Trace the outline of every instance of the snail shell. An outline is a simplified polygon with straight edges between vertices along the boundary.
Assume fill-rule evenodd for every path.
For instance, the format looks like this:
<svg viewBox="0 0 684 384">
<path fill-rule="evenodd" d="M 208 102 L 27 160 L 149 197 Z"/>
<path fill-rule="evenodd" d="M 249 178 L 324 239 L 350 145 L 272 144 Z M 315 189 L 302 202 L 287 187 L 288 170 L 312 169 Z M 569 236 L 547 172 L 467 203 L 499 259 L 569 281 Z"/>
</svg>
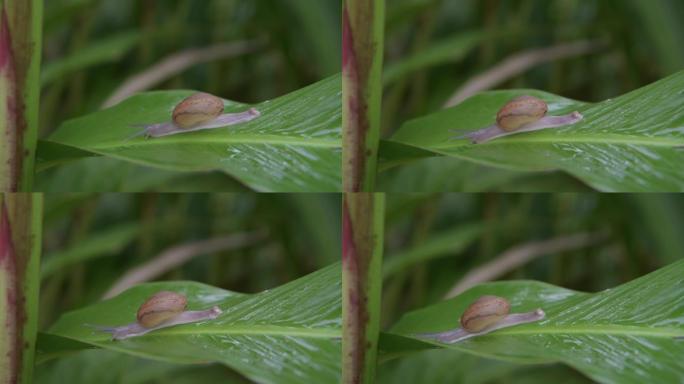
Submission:
<svg viewBox="0 0 684 384">
<path fill-rule="evenodd" d="M 461 325 L 464 330 L 471 333 L 476 333 L 488 329 L 502 320 L 510 313 L 510 303 L 502 297 L 486 295 L 479 298 L 466 309 L 460 319 Z"/>
<path fill-rule="evenodd" d="M 137 322 L 142 326 L 146 328 L 153 328 L 177 316 L 183 312 L 187 305 L 187 300 L 184 295 L 169 291 L 160 291 L 149 298 L 141 305 L 137 313 Z"/>
<path fill-rule="evenodd" d="M 187 129 L 215 119 L 222 114 L 224 107 L 223 100 L 220 98 L 207 93 L 200 92 L 192 95 L 186 98 L 176 105 L 172 113 L 172 118 L 175 125 L 180 128 Z"/>
<path fill-rule="evenodd" d="M 546 115 L 548 108 L 547 104 L 541 99 L 532 96 L 522 95 L 511 100 L 502 107 L 497 114 L 497 125 L 507 132 L 511 132 L 517 130 L 523 126 L 530 123 L 536 122 Z"/>
</svg>

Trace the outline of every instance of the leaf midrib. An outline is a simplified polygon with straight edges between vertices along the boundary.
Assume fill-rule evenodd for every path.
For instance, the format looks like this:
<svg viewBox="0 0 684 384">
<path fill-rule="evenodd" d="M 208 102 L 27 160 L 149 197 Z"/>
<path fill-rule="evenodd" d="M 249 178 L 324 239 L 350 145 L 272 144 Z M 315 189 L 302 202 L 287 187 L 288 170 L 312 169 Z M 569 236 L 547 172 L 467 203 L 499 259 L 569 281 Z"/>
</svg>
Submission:
<svg viewBox="0 0 684 384">
<path fill-rule="evenodd" d="M 684 146 L 684 138 L 679 139 L 673 138 L 635 137 L 629 137 L 612 135 L 603 137 L 587 136 L 561 137 L 557 136 L 531 137 L 523 140 L 510 138 L 506 140 L 492 142 L 478 145 L 483 147 L 487 146 L 517 144 L 572 144 L 576 143 L 585 144 L 599 144 L 610 145 L 614 144 L 629 145 L 639 145 L 657 147 L 675 147 Z M 433 145 L 427 144 L 422 148 L 443 149 L 453 149 L 473 146 L 473 144 L 460 144 L 454 145 L 447 143 L 451 145 Z M 410 143 L 407 142 L 403 144 L 417 145 Z"/>
<path fill-rule="evenodd" d="M 179 336 L 225 335 L 236 335 L 241 336 L 245 335 L 264 336 L 289 336 L 313 338 L 337 338 L 341 337 L 341 328 L 306 328 L 275 326 L 270 325 L 266 326 L 235 326 L 207 325 L 199 329 L 192 327 L 185 327 L 171 328 L 154 331 L 138 337 L 144 338 L 148 336 L 160 337 Z M 104 338 L 82 339 L 77 340 L 87 342 L 103 342 L 110 341 L 109 337 Z M 58 335 L 64 337 L 71 337 L 64 335 Z"/>
<path fill-rule="evenodd" d="M 247 137 L 233 136 L 226 138 L 221 138 L 209 137 L 198 139 L 189 140 L 185 139 L 177 139 L 175 140 L 166 138 L 162 140 L 158 139 L 150 139 L 143 141 L 132 142 L 123 144 L 119 142 L 113 143 L 106 143 L 93 146 L 86 144 L 78 144 L 83 148 L 107 150 L 105 149 L 116 149 L 140 147 L 141 148 L 148 148 L 156 146 L 192 144 L 242 144 L 265 145 L 271 144 L 282 145 L 293 145 L 305 147 L 313 147 L 334 148 L 341 147 L 341 139 L 337 140 L 304 138 L 294 138 L 277 136 L 272 136 Z M 75 144 L 66 144 L 74 146 Z"/>
<path fill-rule="evenodd" d="M 670 328 L 654 328 L 634 326 L 618 325 L 603 325 L 553 326 L 547 325 L 533 328 L 520 328 L 499 330 L 485 336 L 507 335 L 505 336 L 528 335 L 559 335 L 564 334 L 597 335 L 613 335 L 636 336 L 661 337 L 671 339 L 675 337 L 684 337 L 684 329 Z M 411 337 L 417 338 L 413 334 Z"/>
</svg>

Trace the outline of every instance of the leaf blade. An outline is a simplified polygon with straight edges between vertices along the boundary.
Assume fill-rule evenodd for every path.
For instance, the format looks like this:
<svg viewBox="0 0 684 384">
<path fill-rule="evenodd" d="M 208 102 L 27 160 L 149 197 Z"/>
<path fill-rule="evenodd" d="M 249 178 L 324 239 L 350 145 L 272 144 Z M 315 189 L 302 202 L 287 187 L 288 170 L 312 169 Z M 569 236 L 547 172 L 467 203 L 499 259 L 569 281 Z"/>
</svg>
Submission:
<svg viewBox="0 0 684 384">
<path fill-rule="evenodd" d="M 334 76 L 276 99 L 254 105 L 262 116 L 252 121 L 234 126 L 151 139 L 128 139 L 141 129 L 134 125 L 169 121 L 172 108 L 192 91 L 180 91 L 148 92 L 134 96 L 111 108 L 66 122 L 50 137 L 50 141 L 110 157 L 159 168 L 180 171 L 195 171 L 222 170 L 254 189 L 262 191 L 337 191 L 341 189 L 341 138 L 340 77 Z M 250 107 L 243 104 L 225 101 L 225 112 L 242 111 Z"/>
<path fill-rule="evenodd" d="M 93 345 L 142 357 L 174 362 L 189 363 L 216 361 L 228 365 L 258 382 L 282 382 L 286 383 L 311 382 L 331 383 L 339 381 L 340 367 L 341 305 L 339 264 L 335 264 L 274 289 L 256 294 L 240 294 L 194 282 L 177 282 L 149 283 L 135 287 L 119 296 L 64 315 L 50 330 L 50 334 L 65 337 Z M 152 293 L 164 289 L 170 289 L 185 294 L 188 298 L 188 309 L 198 309 L 218 305 L 225 312 L 215 320 L 172 327 L 152 332 L 144 336 L 113 342 L 106 333 L 90 331 L 83 323 L 99 323 L 103 325 L 120 325 L 134 321 L 137 306 Z"/>
<path fill-rule="evenodd" d="M 538 171 L 560 169 L 577 177 L 598 190 L 607 191 L 684 191 L 684 150 L 684 91 L 684 71 L 615 99 L 593 104 L 578 102 L 540 91 L 524 90 L 487 92 L 474 97 L 457 106 L 406 123 L 393 137 L 393 141 L 482 164 L 519 171 Z M 549 114 L 558 115 L 578 110 L 585 116 L 580 123 L 569 126 L 515 135 L 476 145 L 451 137 L 492 124 L 498 108 L 511 98 L 523 94 L 530 94 L 544 99 L 549 105 Z"/>
<path fill-rule="evenodd" d="M 449 330 L 458 326 L 458 316 L 472 300 L 484 294 L 496 294 L 509 298 L 512 304 L 512 312 L 523 312 L 542 306 L 547 315 L 545 319 L 535 324 L 527 324 L 505 329 L 460 343 L 447 345 L 425 341 L 425 343 L 501 359 L 529 363 L 560 361 L 572 366 L 600 382 L 609 383 L 671 382 L 681 381 L 684 364 L 679 357 L 684 353 L 684 342 L 674 337 L 684 337 L 684 261 L 680 261 L 640 278 L 615 288 L 592 294 L 576 292 L 538 282 L 526 281 L 499 282 L 480 285 L 451 300 L 445 301 L 408 314 L 395 325 L 391 332 L 418 340 L 415 333 Z"/>
</svg>

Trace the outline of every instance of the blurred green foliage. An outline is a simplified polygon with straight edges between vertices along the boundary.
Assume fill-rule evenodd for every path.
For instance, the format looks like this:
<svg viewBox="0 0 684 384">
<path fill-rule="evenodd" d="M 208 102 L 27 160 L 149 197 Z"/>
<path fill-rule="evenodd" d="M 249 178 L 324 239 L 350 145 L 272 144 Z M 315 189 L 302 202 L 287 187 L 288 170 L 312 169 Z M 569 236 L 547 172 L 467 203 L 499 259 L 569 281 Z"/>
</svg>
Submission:
<svg viewBox="0 0 684 384">
<path fill-rule="evenodd" d="M 160 279 L 192 280 L 239 292 L 258 292 L 287 282 L 340 260 L 340 195 L 291 194 L 287 195 L 263 194 L 103 194 L 99 195 L 47 194 L 46 198 L 43 269 L 40 309 L 40 328 L 45 329 L 64 311 L 81 307 L 99 299 L 115 280 L 131 269 L 150 260 L 168 248 L 192 242 L 241 233 L 263 232 L 266 236 L 237 249 L 201 255 L 163 275 Z"/>
<path fill-rule="evenodd" d="M 502 84 L 498 88 L 534 88 L 585 101 L 599 101 L 619 95 L 664 77 L 684 68 L 684 3 L 678 0 L 468 0 L 393 0 L 388 2 L 386 45 L 388 71 L 404 65 L 411 57 L 428 55 L 434 59 L 430 64 L 406 74 L 387 87 L 383 106 L 385 133 L 389 134 L 408 118 L 420 116 L 440 108 L 449 96 L 466 81 L 499 63 L 508 56 L 525 50 L 548 47 L 566 42 L 597 39 L 607 42 L 607 47 L 597 53 L 538 66 Z M 482 36 L 477 44 L 471 47 L 473 36 Z"/>
<path fill-rule="evenodd" d="M 413 253 L 412 263 L 386 277 L 383 298 L 383 325 L 391 325 L 407 310 L 419 308 L 441 300 L 450 288 L 472 269 L 491 261 L 508 249 L 529 242 L 546 240 L 579 233 L 606 233 L 608 237 L 594 245 L 576 250 L 541 256 L 522 267 L 512 270 L 500 279 L 531 279 L 585 292 L 594 292 L 624 283 L 682 258 L 684 249 L 684 195 L 622 195 L 565 193 L 561 194 L 388 194 L 387 211 L 385 265 L 397 264 L 394 258 Z M 480 225 L 487 229 L 473 239 L 473 225 Z M 447 245 L 450 237 L 452 244 L 451 251 Z"/>
<path fill-rule="evenodd" d="M 93 349 L 80 352 L 67 357 L 49 362 L 41 369 L 37 370 L 35 382 L 39 384 L 80 383 L 119 384 L 165 384 L 210 383 L 242 384 L 251 382 L 237 375 L 228 368 L 219 364 L 193 365 L 182 365 L 143 359 L 121 353 L 100 349 Z"/>
<path fill-rule="evenodd" d="M 684 3 L 678 0 L 390 0 L 388 4 L 386 36 L 385 85 L 383 103 L 383 138 L 389 138 L 408 121 L 435 113 L 441 109 L 452 96 L 481 76 L 496 68 L 501 75 L 502 63 L 510 70 L 523 62 L 521 54 L 564 45 L 589 41 L 599 43 L 601 47 L 592 53 L 548 62 L 530 67 L 493 86 L 497 89 L 537 89 L 580 101 L 597 102 L 614 98 L 664 78 L 684 69 Z M 378 179 L 379 190 L 416 192 L 453 191 L 528 191 L 541 192 L 590 190 L 575 177 L 559 172 L 513 172 L 458 159 L 434 158 L 421 160 L 389 169 L 382 169 Z M 506 61 L 515 56 L 517 61 Z"/>
<path fill-rule="evenodd" d="M 606 237 L 593 245 L 575 250 L 542 255 L 520 267 L 512 269 L 496 280 L 520 279 L 541 281 L 584 292 L 595 292 L 622 284 L 681 259 L 684 252 L 684 195 L 646 194 L 622 195 L 565 193 L 561 194 L 388 194 L 385 242 L 385 267 L 392 266 L 391 274 L 386 274 L 383 289 L 383 329 L 388 329 L 405 313 L 443 300 L 447 292 L 468 273 L 494 260 L 505 251 L 529 242 L 548 240 L 579 233 L 605 233 Z M 530 366 L 498 362 L 454 351 L 422 352 L 408 357 L 386 356 L 389 361 L 379 366 L 379 378 L 382 383 L 404 382 L 525 383 L 567 382 L 571 383 L 590 382 L 569 368 L 561 366 Z M 486 230 L 477 233 L 478 227 Z M 527 376 L 536 371 L 535 377 Z"/>
<path fill-rule="evenodd" d="M 153 89 L 194 89 L 212 93 L 226 99 L 246 103 L 255 103 L 281 96 L 339 72 L 341 57 L 340 0 L 206 0 L 200 1 L 178 0 L 53 0 L 46 3 L 45 14 L 40 125 L 40 137 L 45 138 L 66 120 L 94 112 L 125 82 L 174 55 L 192 49 L 201 49 L 219 44 L 243 43 L 250 47 L 251 52 L 192 66 L 154 86 Z M 55 191 L 116 191 L 120 190 L 207 191 L 240 191 L 246 188 L 222 172 L 200 173 L 172 172 L 135 165 L 112 159 L 82 159 L 58 168 L 40 172 L 37 178 L 37 189 Z M 89 180 L 92 172 L 113 173 L 109 185 Z M 198 184 L 188 182 L 188 175 L 201 180 Z"/>
<path fill-rule="evenodd" d="M 176 0 L 50 0 L 45 7 L 43 85 L 41 108 L 42 138 L 53 130 L 64 120 L 97 110 L 105 99 L 126 80 L 171 54 L 192 48 L 202 48 L 213 44 L 246 41 L 259 41 L 257 51 L 234 58 L 197 65 L 165 82 L 155 89 L 196 89 L 213 93 L 227 99 L 249 103 L 266 100 L 300 88 L 340 71 L 340 0 L 214 0 L 198 1 Z"/>
</svg>

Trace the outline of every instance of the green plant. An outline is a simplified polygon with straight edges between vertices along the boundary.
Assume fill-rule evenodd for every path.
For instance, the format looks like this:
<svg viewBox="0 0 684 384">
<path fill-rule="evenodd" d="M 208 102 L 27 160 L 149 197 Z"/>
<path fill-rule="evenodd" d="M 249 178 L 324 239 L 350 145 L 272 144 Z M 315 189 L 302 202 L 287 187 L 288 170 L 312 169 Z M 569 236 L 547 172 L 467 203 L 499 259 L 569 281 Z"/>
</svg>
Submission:
<svg viewBox="0 0 684 384">
<path fill-rule="evenodd" d="M 142 191 L 146 190 L 221 191 L 338 191 L 342 189 L 341 166 L 340 49 L 340 8 L 335 2 L 311 2 L 307 0 L 269 0 L 264 2 L 211 0 L 201 4 L 187 1 L 149 4 L 130 0 L 82 1 L 55 0 L 46 5 L 44 30 L 46 58 L 43 68 L 41 120 L 36 189 L 47 192 L 68 191 Z M 252 121 L 224 128 L 148 139 L 129 138 L 140 130 L 138 125 L 170 122 L 172 107 L 191 90 L 206 92 L 222 97 L 228 113 L 252 105 L 261 115 Z"/>
<path fill-rule="evenodd" d="M 378 337 L 381 316 L 380 303 L 382 284 L 382 262 L 385 200 L 384 194 L 359 193 L 346 193 L 343 200 L 342 231 L 342 279 L 343 317 L 342 362 L 342 383 L 370 383 L 374 380 L 378 346 Z"/>
<path fill-rule="evenodd" d="M 127 194 L 71 195 L 49 194 L 46 201 L 44 274 L 41 283 L 41 317 L 36 368 L 40 384 L 70 376 L 75 382 L 157 380 L 166 373 L 187 371 L 235 382 L 338 382 L 341 374 L 341 292 L 339 195 L 193 194 Z M 171 291 L 187 297 L 187 311 L 206 310 L 217 306 L 222 313 L 187 324 L 162 327 L 140 335 L 119 332 L 116 336 L 133 336 L 120 340 L 112 340 L 112 334 L 102 330 L 137 322 L 137 312 L 145 300 L 158 291 Z M 70 367 L 86 362 L 88 366 L 73 372 Z M 288 225 L 293 217 L 299 217 L 297 226 Z M 141 367 L 137 377 L 131 366 Z"/>
<path fill-rule="evenodd" d="M 346 0 L 343 4 L 342 26 L 343 30 L 342 60 L 343 112 L 343 157 L 342 161 L 343 187 L 344 192 L 374 192 L 381 121 L 382 73 L 384 37 L 385 0 L 366 1 Z"/>
<path fill-rule="evenodd" d="M 42 196 L 36 194 L 12 193 L 2 193 L 0 197 L 0 309 L 0 321 L 3 325 L 3 332 L 0 338 L 0 380 L 10 383 L 32 383 L 33 366 L 38 318 L 38 295 L 40 283 L 39 270 L 41 251 L 42 221 Z"/>
<path fill-rule="evenodd" d="M 41 61 L 41 33 L 43 9 L 43 3 L 39 0 L 21 1 L 5 0 L 0 3 L 0 135 L 3 139 L 0 143 L 0 191 L 10 192 L 15 191 L 32 192 L 33 188 L 34 162 L 36 154 L 36 144 L 38 128 L 39 82 L 39 70 Z"/>
<path fill-rule="evenodd" d="M 684 31 L 673 21 L 684 15 L 684 8 L 677 1 L 657 0 L 647 5 L 638 1 L 598 3 L 582 0 L 564 2 L 466 1 L 457 3 L 435 0 L 422 2 L 396 1 L 388 9 L 386 43 L 387 61 L 383 115 L 383 140 L 380 145 L 379 190 L 390 192 L 423 191 L 485 191 L 490 190 L 561 191 L 584 190 L 615 191 L 683 191 L 682 155 L 683 99 L 680 93 L 684 55 L 681 45 L 674 44 L 684 36 Z M 554 115 L 578 110 L 585 116 L 581 122 L 558 129 L 524 133 L 477 145 L 452 137 L 492 125 L 497 111 L 512 97 L 526 94 L 536 95 L 551 103 Z M 646 36 L 635 32 L 634 25 L 643 25 L 647 31 Z M 596 100 L 592 103 L 576 101 L 556 94 L 580 100 Z M 510 88 L 514 90 L 488 91 L 493 88 Z"/>
<path fill-rule="evenodd" d="M 501 380 L 517 382 L 547 382 L 553 376 L 566 377 L 569 382 L 588 382 L 580 376 L 558 365 L 543 367 L 539 364 L 563 363 L 594 381 L 604 383 L 674 382 L 680 380 L 684 310 L 682 276 L 684 265 L 679 252 L 683 243 L 676 235 L 655 236 L 658 226 L 681 228 L 684 209 L 680 196 L 638 195 L 618 197 L 590 194 L 548 195 L 446 195 L 433 196 L 409 195 L 388 195 L 386 232 L 387 264 L 401 265 L 385 276 L 382 313 L 385 332 L 381 332 L 379 382 L 405 380 L 442 382 L 450 379 L 471 383 L 492 383 Z M 428 335 L 460 328 L 459 317 L 474 300 L 485 295 L 501 296 L 510 301 L 512 314 L 541 309 L 546 313 L 542 320 L 498 330 L 457 342 L 439 341 Z M 487 229 L 476 233 L 466 244 L 455 240 L 472 230 L 472 224 L 459 227 L 478 218 Z M 454 239 L 452 252 L 440 251 L 439 244 Z M 662 213 L 662 207 L 668 207 L 670 215 L 646 213 L 652 210 Z M 633 212 L 625 208 L 633 204 L 641 208 Z M 529 376 L 529 372 L 540 372 L 536 380 Z M 558 285 L 582 288 L 578 290 L 562 288 Z M 489 282 L 504 277 L 511 280 Z M 644 233 L 643 227 L 655 229 Z"/>
</svg>

